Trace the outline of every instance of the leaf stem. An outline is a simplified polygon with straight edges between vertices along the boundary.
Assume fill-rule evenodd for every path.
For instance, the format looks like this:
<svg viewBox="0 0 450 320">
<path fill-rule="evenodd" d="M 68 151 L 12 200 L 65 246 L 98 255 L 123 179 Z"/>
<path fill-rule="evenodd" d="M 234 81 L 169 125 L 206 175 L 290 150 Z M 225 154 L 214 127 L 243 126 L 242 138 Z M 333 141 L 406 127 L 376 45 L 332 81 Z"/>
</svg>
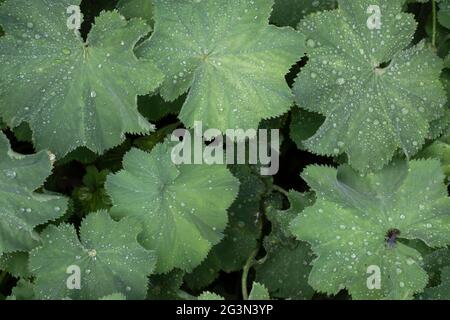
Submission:
<svg viewBox="0 0 450 320">
<path fill-rule="evenodd" d="M 241 283 L 243 300 L 248 300 L 248 290 L 247 285 L 248 279 L 248 275 L 250 268 L 254 265 L 256 256 L 259 251 L 259 245 L 252 253 L 246 262 L 243 268 Z"/>
<path fill-rule="evenodd" d="M 263 234 L 263 217 L 258 218 L 258 223 L 259 235 L 258 244 L 249 257 L 246 262 L 243 268 L 241 282 L 241 287 L 243 300 L 248 300 L 249 296 L 248 295 L 248 275 L 251 268 L 258 262 L 256 259 L 261 247 L 264 235 Z"/>
<path fill-rule="evenodd" d="M 279 186 L 275 185 L 273 185 L 272 188 L 273 190 L 281 193 L 287 197 L 289 196 L 289 192 Z"/>
<path fill-rule="evenodd" d="M 437 28 L 437 24 L 436 5 L 436 1 L 434 0 L 432 0 L 432 20 L 433 18 L 432 25 L 432 47 L 435 48 L 436 48 L 436 42 Z"/>
<path fill-rule="evenodd" d="M 189 301 L 197 300 L 197 297 L 194 296 L 180 289 L 180 290 L 177 291 L 177 296 L 182 299 L 185 300 L 191 300 Z"/>
</svg>

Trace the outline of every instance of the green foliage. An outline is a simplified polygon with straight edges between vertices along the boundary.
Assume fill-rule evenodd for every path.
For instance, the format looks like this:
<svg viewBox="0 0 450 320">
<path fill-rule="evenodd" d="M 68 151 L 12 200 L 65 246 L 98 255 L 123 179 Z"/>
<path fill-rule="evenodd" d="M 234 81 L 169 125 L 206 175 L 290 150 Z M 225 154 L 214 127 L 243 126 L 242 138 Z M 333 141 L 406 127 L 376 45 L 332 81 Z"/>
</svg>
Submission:
<svg viewBox="0 0 450 320">
<path fill-rule="evenodd" d="M 303 108 L 326 116 L 326 120 L 316 134 L 305 142 L 306 147 L 313 152 L 322 155 L 337 155 L 344 153 L 348 154 L 350 166 L 362 171 L 375 170 L 380 169 L 391 160 L 394 154 L 398 149 L 408 157 L 415 155 L 424 143 L 430 128 L 430 122 L 443 116 L 446 99 L 439 77 L 443 66 L 441 60 L 422 42 L 415 46 L 408 48 L 416 28 L 416 23 L 412 15 L 401 12 L 404 0 L 382 0 L 376 1 L 381 9 L 382 21 L 381 29 L 370 30 L 367 25 L 367 9 L 375 1 L 359 0 L 357 1 L 339 1 L 339 9 L 310 15 L 299 24 L 299 30 L 307 36 L 309 62 L 297 78 L 294 88 L 297 103 Z"/>
<path fill-rule="evenodd" d="M 151 61 L 137 60 L 132 51 L 136 42 L 148 33 L 150 29 L 142 20 L 124 21 L 117 12 L 104 12 L 97 19 L 86 41 L 66 26 L 66 8 L 81 1 L 63 0 L 54 1 L 50 6 L 45 0 L 27 1 L 7 1 L 1 6 L 0 21 L 6 33 L 0 40 L 0 64 L 3 65 L 0 80 L 0 90 L 3 106 L 0 110 L 0 115 L 13 128 L 25 121 L 29 123 L 33 133 L 34 142 L 38 149 L 49 149 L 60 157 L 79 146 L 85 146 L 98 153 L 122 143 L 125 132 L 147 134 L 153 127 L 137 112 L 136 95 L 149 93 L 157 88 L 164 77 Z"/>
<path fill-rule="evenodd" d="M 124 170 L 108 177 L 106 185 L 107 192 L 111 195 L 113 206 L 110 213 L 116 218 L 121 218 L 127 216 L 135 217 L 142 221 L 143 232 L 140 236 L 141 243 L 148 249 L 154 250 L 158 256 L 157 273 L 164 273 L 176 268 L 190 271 L 204 260 L 212 246 L 222 240 L 227 221 L 227 209 L 236 197 L 239 183 L 224 166 L 176 166 L 171 160 L 171 149 L 174 145 L 168 141 L 163 144 L 156 145 L 150 154 L 134 148 L 124 156 Z"/>
<path fill-rule="evenodd" d="M 292 94 L 283 77 L 294 63 L 302 57 L 304 50 L 304 37 L 293 30 L 277 28 L 267 24 L 272 4 L 272 0 L 259 0 L 257 6 L 246 0 L 217 0 L 201 1 L 155 0 L 155 31 L 151 38 L 139 47 L 138 52 L 140 56 L 154 60 L 166 76 L 160 91 L 164 99 L 171 101 L 190 90 L 179 116 L 185 126 L 192 127 L 195 121 L 202 119 L 204 127 L 220 129 L 224 131 L 229 128 L 256 128 L 260 120 L 281 115 L 289 110 L 293 103 Z"/>
<path fill-rule="evenodd" d="M 311 270 L 311 263 L 313 259 L 313 255 L 309 245 L 306 242 L 296 241 L 289 230 L 289 226 L 291 222 L 297 215 L 301 211 L 313 203 L 312 196 L 301 194 L 292 190 L 288 195 L 290 206 L 288 210 L 284 211 L 271 207 L 267 211 L 267 216 L 271 223 L 272 230 L 269 236 L 264 239 L 264 245 L 267 255 L 261 264 L 256 266 L 256 277 L 258 281 L 265 285 L 273 297 L 293 299 L 309 299 L 313 296 L 314 292 L 308 283 L 308 275 Z"/>
<path fill-rule="evenodd" d="M 252 289 L 249 295 L 249 300 L 270 300 L 269 291 L 264 287 L 265 286 L 254 281 Z"/>
<path fill-rule="evenodd" d="M 336 0 L 275 0 L 272 14 L 270 20 L 273 24 L 281 26 L 289 26 L 296 27 L 302 18 L 313 12 L 334 9 L 336 6 Z"/>
<path fill-rule="evenodd" d="M 450 200 L 447 195 L 439 162 L 435 160 L 425 161 L 395 162 L 378 173 L 361 176 L 345 164 L 337 169 L 312 165 L 301 174 L 315 192 L 318 199 L 314 205 L 305 209 L 291 224 L 291 230 L 298 238 L 309 242 L 318 258 L 314 261 L 312 270 L 309 276 L 309 282 L 317 291 L 335 295 L 342 289 L 346 288 L 354 299 L 372 299 L 379 298 L 402 299 L 412 298 L 414 294 L 422 291 L 428 281 L 427 273 L 421 267 L 423 258 L 418 251 L 393 238 L 392 230 L 396 230 L 396 236 L 406 239 L 419 239 L 432 247 L 444 247 L 450 243 L 449 231 L 450 227 Z M 367 285 L 367 271 L 370 266 L 378 266 L 381 271 L 381 281 L 383 285 L 380 290 L 370 290 Z"/>
<path fill-rule="evenodd" d="M 119 0 L 117 7 L 120 13 L 128 19 L 137 18 L 141 18 L 146 20 L 148 24 L 153 25 L 153 0 Z"/>
<path fill-rule="evenodd" d="M 220 300 L 399 299 L 450 300 L 450 207 L 448 189 L 450 170 L 450 0 L 32 0 L 0 0 L 0 300 L 137 300 Z M 268 143 L 260 138 L 256 163 L 248 163 L 252 156 L 246 144 L 245 163 L 203 164 L 179 164 L 171 157 L 178 142 L 170 134 L 185 128 L 192 134 L 196 123 L 200 121 L 207 139 L 192 141 L 191 158 L 209 158 L 208 153 L 197 154 L 199 147 L 212 147 L 227 130 L 238 129 L 250 137 L 253 130 L 274 129 Z M 270 145 L 273 165 L 280 168 L 273 176 L 262 176 L 263 147 Z M 274 144 L 279 133 L 279 150 Z M 226 160 L 238 159 L 235 153 Z"/>
<path fill-rule="evenodd" d="M 231 169 L 234 174 L 240 181 L 240 186 L 239 193 L 237 198 L 229 209 L 229 222 L 224 234 L 224 238 L 220 243 L 213 247 L 205 261 L 190 274 L 186 275 L 185 279 L 190 288 L 196 289 L 200 289 L 205 287 L 215 280 L 219 275 L 220 270 L 229 273 L 234 272 L 242 269 L 248 258 L 257 247 L 260 234 L 260 206 L 263 196 L 266 191 L 266 186 L 259 176 L 249 167 L 245 166 L 236 166 Z"/>
<path fill-rule="evenodd" d="M 8 139 L 0 132 L 0 205 L 1 209 L 0 216 L 0 254 L 19 251 L 27 251 L 39 244 L 40 237 L 35 228 L 60 217 L 67 208 L 67 201 L 63 196 L 40 192 L 35 192 L 50 174 L 52 169 L 51 155 L 44 151 L 34 155 L 25 156 L 12 152 Z"/>
<path fill-rule="evenodd" d="M 30 256 L 30 270 L 36 276 L 35 287 L 36 296 L 41 299 L 97 299 L 113 293 L 119 292 L 131 299 L 141 299 L 145 297 L 147 289 L 146 277 L 154 270 L 156 260 L 153 253 L 144 249 L 137 241 L 137 236 L 141 230 L 140 223 L 126 219 L 119 222 L 113 221 L 105 211 L 90 214 L 84 219 L 80 228 L 80 241 L 75 230 L 71 225 L 50 226 L 42 232 L 43 245 L 33 250 Z M 83 275 L 79 290 L 72 290 L 66 286 L 68 275 L 71 266 L 77 266 Z"/>
</svg>

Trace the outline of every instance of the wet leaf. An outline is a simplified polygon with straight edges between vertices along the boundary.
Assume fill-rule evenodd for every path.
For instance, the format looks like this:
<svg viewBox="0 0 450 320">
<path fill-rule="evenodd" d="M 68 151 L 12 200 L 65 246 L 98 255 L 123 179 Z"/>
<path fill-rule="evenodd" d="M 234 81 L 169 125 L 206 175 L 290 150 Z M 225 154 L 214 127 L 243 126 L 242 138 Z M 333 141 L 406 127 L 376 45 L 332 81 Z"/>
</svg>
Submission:
<svg viewBox="0 0 450 320">
<path fill-rule="evenodd" d="M 415 293 L 422 292 L 428 281 L 427 273 L 422 268 L 422 257 L 418 251 L 402 243 L 399 239 L 420 239 L 431 247 L 444 247 L 450 243 L 450 202 L 439 162 L 435 160 L 423 160 L 406 163 L 402 161 L 395 162 L 378 173 L 361 176 L 345 164 L 337 169 L 310 165 L 301 175 L 316 194 L 317 200 L 314 205 L 305 209 L 291 224 L 291 230 L 301 240 L 308 241 L 318 258 L 314 261 L 309 282 L 315 290 L 329 294 L 336 294 L 342 289 L 347 289 L 354 299 L 411 299 Z M 370 275 L 379 276 L 379 287 Z"/>
<path fill-rule="evenodd" d="M 155 251 L 158 257 L 157 268 L 157 273 L 165 273 L 175 268 L 190 271 L 201 263 L 206 257 L 212 246 L 218 243 L 223 237 L 223 232 L 228 221 L 227 210 L 237 196 L 239 183 L 223 165 L 202 166 L 196 165 L 176 165 L 172 163 L 171 154 L 173 143 L 165 142 L 154 147 L 150 154 L 137 149 L 133 149 L 125 155 L 123 163 L 124 169 L 116 174 L 108 176 L 106 189 L 113 201 L 112 215 L 116 218 L 128 216 L 138 218 L 143 223 L 143 232 L 138 240 L 147 248 Z"/>
<path fill-rule="evenodd" d="M 38 299 L 98 299 L 115 292 L 120 293 L 131 299 L 144 299 L 147 291 L 147 276 L 151 274 L 154 269 L 156 260 L 153 252 L 145 250 L 137 241 L 137 236 L 141 230 L 140 224 L 129 219 L 125 219 L 119 222 L 114 222 L 106 211 L 89 214 L 83 221 L 80 228 L 80 241 L 74 227 L 70 225 L 50 226 L 42 232 L 43 245 L 33 250 L 30 255 L 30 269 L 36 277 L 35 284 L 35 291 Z M 77 274 L 79 278 L 79 289 L 75 286 L 76 280 Z M 69 286 L 73 278 L 74 287 Z"/>
<path fill-rule="evenodd" d="M 224 131 L 231 128 L 257 128 L 259 123 L 263 119 L 275 117 L 287 112 L 293 103 L 292 94 L 284 78 L 293 64 L 303 56 L 304 48 L 304 36 L 289 28 L 278 28 L 267 23 L 273 2 L 269 0 L 248 1 L 244 0 L 211 0 L 207 1 L 187 0 L 155 0 L 155 31 L 151 38 L 138 48 L 138 55 L 154 60 L 167 77 L 159 91 L 165 100 L 171 101 L 189 91 L 179 117 L 186 126 L 192 128 L 195 121 L 202 121 L 205 128 L 216 128 Z"/>
<path fill-rule="evenodd" d="M 9 142 L 5 135 L 0 134 L 0 254 L 21 251 L 27 251 L 39 244 L 40 238 L 35 229 L 36 227 L 57 219 L 63 215 L 67 208 L 67 199 L 60 195 L 45 193 L 37 193 L 36 190 L 40 188 L 51 173 L 52 165 L 51 155 L 44 151 L 31 155 L 20 155 L 11 150 Z"/>
<path fill-rule="evenodd" d="M 152 62 L 137 59 L 132 52 L 136 42 L 149 32 L 150 28 L 141 20 L 126 21 L 116 12 L 103 12 L 98 16 L 86 42 L 76 32 L 68 29 L 66 20 L 70 17 L 66 14 L 67 6 L 79 4 L 80 0 L 59 0 L 50 2 L 43 0 L 28 1 L 22 0 L 8 0 L 0 7 L 0 23 L 4 28 L 6 36 L 0 38 L 0 101 L 4 107 L 0 108 L 0 114 L 10 127 L 15 127 L 24 122 L 28 122 L 33 132 L 33 140 L 38 150 L 48 149 L 58 156 L 62 157 L 79 146 L 87 146 L 90 150 L 100 153 L 123 142 L 125 133 L 149 133 L 153 127 L 137 111 L 137 96 L 151 92 L 161 83 L 163 76 Z"/>
<path fill-rule="evenodd" d="M 338 155 L 345 152 L 348 156 L 350 165 L 360 171 L 371 171 L 380 169 L 390 161 L 397 150 L 409 157 L 417 153 L 425 141 L 430 129 L 430 122 L 443 116 L 446 96 L 439 78 L 443 65 L 441 60 L 422 42 L 415 46 L 408 48 L 416 28 L 416 23 L 412 15 L 401 12 L 404 0 L 355 0 L 353 1 L 339 1 L 339 9 L 310 15 L 299 24 L 299 30 L 306 35 L 309 61 L 298 77 L 294 86 L 297 103 L 305 109 L 325 115 L 326 120 L 314 136 L 304 142 L 309 151 L 322 155 Z M 379 12 L 382 24 L 378 25 L 370 19 Z"/>
</svg>

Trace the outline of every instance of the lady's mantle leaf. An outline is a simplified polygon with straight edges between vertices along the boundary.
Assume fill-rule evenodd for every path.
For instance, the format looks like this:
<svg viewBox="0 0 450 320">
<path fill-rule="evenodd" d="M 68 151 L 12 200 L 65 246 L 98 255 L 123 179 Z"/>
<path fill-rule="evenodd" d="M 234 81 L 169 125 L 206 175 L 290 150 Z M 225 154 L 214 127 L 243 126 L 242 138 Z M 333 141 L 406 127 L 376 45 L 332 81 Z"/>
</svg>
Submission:
<svg viewBox="0 0 450 320">
<path fill-rule="evenodd" d="M 124 139 L 124 133 L 148 133 L 153 127 L 137 112 L 137 95 L 145 94 L 155 89 L 164 77 L 151 61 L 137 60 L 133 53 L 133 48 L 138 40 L 148 33 L 150 29 L 142 20 L 133 20 L 127 23 L 117 12 L 104 12 L 97 19 L 89 35 L 86 43 L 72 30 L 68 29 L 66 20 L 70 17 L 66 12 L 68 5 L 79 4 L 80 0 L 35 0 L 31 2 L 24 0 L 8 0 L 0 7 L 0 22 L 7 36 L 0 38 L 0 100 L 2 104 L 0 111 L 2 118 L 12 127 L 16 127 L 24 121 L 29 123 L 33 132 L 34 141 L 39 149 L 47 148 L 60 157 L 79 146 L 85 146 L 96 152 L 100 152 L 120 144 Z"/>
<path fill-rule="evenodd" d="M 98 300 L 104 300 L 117 301 L 126 300 L 126 296 L 121 293 L 115 293 L 103 297 Z"/>
<path fill-rule="evenodd" d="M 419 297 L 419 299 L 430 300 L 449 300 L 450 298 L 450 267 L 446 265 L 441 271 L 441 283 L 437 286 L 425 289 L 424 293 L 422 293 Z"/>
<path fill-rule="evenodd" d="M 115 217 L 132 216 L 139 218 L 143 223 L 143 232 L 140 236 L 139 240 L 145 247 L 156 251 L 158 257 L 157 270 L 160 274 L 169 271 L 176 267 L 188 271 L 199 265 L 206 257 L 212 246 L 218 243 L 222 239 L 224 230 L 227 224 L 227 209 L 237 196 L 239 183 L 225 167 L 220 165 L 211 166 L 205 165 L 188 165 L 176 166 L 171 159 L 172 143 L 166 142 L 155 146 L 150 154 L 137 149 L 133 149 L 125 155 L 123 163 L 124 170 L 116 174 L 108 176 L 105 188 L 112 198 L 113 206 L 111 212 Z"/>
<path fill-rule="evenodd" d="M 25 156 L 14 153 L 11 149 L 7 138 L 0 132 L 0 254 L 5 253 L 19 251 L 27 251 L 39 244 L 39 235 L 34 231 L 35 227 L 56 219 L 63 215 L 67 208 L 67 200 L 61 196 L 38 193 L 33 192 L 42 186 L 46 178 L 51 174 L 52 166 L 52 162 L 48 153 L 44 151 L 34 155 Z"/>
<path fill-rule="evenodd" d="M 4 254 L 0 256 L 0 270 L 6 271 L 16 278 L 23 278 L 27 279 L 31 277 L 31 275 L 28 269 L 29 259 L 28 252 L 14 252 L 10 253 Z"/>
<path fill-rule="evenodd" d="M 448 0 L 443 0 L 440 4 L 439 6 L 438 19 L 441 25 L 442 25 L 448 29 L 450 29 L 450 1 Z"/>
<path fill-rule="evenodd" d="M 254 282 L 252 286 L 252 289 L 249 295 L 249 300 L 270 300 L 270 296 L 268 291 L 266 287 L 263 285 L 257 282 Z"/>
<path fill-rule="evenodd" d="M 153 253 L 144 249 L 137 241 L 137 236 L 141 229 L 140 224 L 129 219 L 125 219 L 119 222 L 113 221 L 105 210 L 90 214 L 83 222 L 80 229 L 80 242 L 73 226 L 64 224 L 57 227 L 50 226 L 42 232 L 43 246 L 33 250 L 30 255 L 30 269 L 36 275 L 35 292 L 39 299 L 97 299 L 114 292 L 121 293 L 130 299 L 144 299 L 147 291 L 147 277 L 154 269 L 156 260 Z M 78 266 L 80 273 L 80 289 L 69 289 L 67 285 L 68 279 Z"/>
<path fill-rule="evenodd" d="M 417 25 L 412 16 L 401 12 L 403 0 L 354 0 L 339 2 L 339 9 L 310 15 L 299 24 L 299 28 L 306 36 L 310 60 L 296 81 L 294 90 L 298 104 L 306 109 L 323 114 L 327 119 L 315 135 L 304 143 L 313 152 L 324 155 L 336 155 L 343 152 L 347 153 L 351 166 L 361 171 L 379 169 L 391 159 L 395 151 L 400 148 L 405 155 L 413 156 L 422 146 L 429 131 L 430 122 L 443 116 L 446 99 L 445 93 L 439 79 L 443 62 L 423 43 L 403 51 L 410 44 Z M 368 19 L 379 9 L 381 16 L 380 29 L 375 29 Z"/>
<path fill-rule="evenodd" d="M 229 214 L 229 222 L 224 234 L 224 238 L 219 244 L 215 245 L 209 253 L 207 258 L 192 273 L 185 275 L 185 281 L 190 288 L 195 290 L 203 288 L 210 284 L 219 276 L 219 272 L 222 271 L 229 273 L 241 270 L 244 266 L 248 258 L 257 247 L 257 242 L 260 232 L 259 223 L 261 208 L 260 208 L 262 197 L 266 191 L 266 187 L 260 175 L 255 174 L 256 168 L 242 165 L 235 165 L 230 168 L 235 177 L 239 179 L 240 183 L 239 193 L 237 198 L 228 210 Z"/>
<path fill-rule="evenodd" d="M 448 198 L 439 161 L 427 160 L 428 161 L 395 162 L 378 173 L 365 176 L 361 176 L 346 165 L 338 169 L 316 166 L 308 167 L 302 176 L 316 193 L 318 199 L 314 205 L 305 209 L 291 224 L 291 230 L 298 238 L 309 242 L 318 258 L 314 262 L 309 282 L 317 291 L 334 294 L 346 287 L 354 299 L 375 299 L 379 298 L 398 299 L 412 298 L 414 293 L 421 292 L 427 283 L 428 279 L 426 272 L 421 268 L 422 258 L 419 252 L 397 240 L 397 237 L 408 239 L 420 239 L 431 247 L 441 247 L 450 243 L 450 198 Z M 376 270 L 380 271 L 380 285 L 379 289 L 368 286 L 367 282 L 373 283 L 368 277 L 375 274 Z"/>
<path fill-rule="evenodd" d="M 207 292 L 203 292 L 198 298 L 198 300 L 210 300 L 214 301 L 225 300 L 223 297 L 217 294 L 206 291 Z"/>
<path fill-rule="evenodd" d="M 11 295 L 7 297 L 7 300 L 34 300 L 35 297 L 34 288 L 33 284 L 27 280 L 21 279 L 17 282 L 17 285 L 12 289 L 11 294 Z"/>
<path fill-rule="evenodd" d="M 223 130 L 233 128 L 256 128 L 261 119 L 278 116 L 289 110 L 293 103 L 292 95 L 284 77 L 292 65 L 304 55 L 304 37 L 290 28 L 279 28 L 267 24 L 273 0 L 250 1 L 246 0 L 155 0 L 155 31 L 151 38 L 137 50 L 140 55 L 154 59 L 167 76 L 160 93 L 167 100 L 173 100 L 184 93 L 190 88 L 189 94 L 179 116 L 186 126 L 192 127 L 195 120 L 202 120 L 205 127 Z"/>
</svg>

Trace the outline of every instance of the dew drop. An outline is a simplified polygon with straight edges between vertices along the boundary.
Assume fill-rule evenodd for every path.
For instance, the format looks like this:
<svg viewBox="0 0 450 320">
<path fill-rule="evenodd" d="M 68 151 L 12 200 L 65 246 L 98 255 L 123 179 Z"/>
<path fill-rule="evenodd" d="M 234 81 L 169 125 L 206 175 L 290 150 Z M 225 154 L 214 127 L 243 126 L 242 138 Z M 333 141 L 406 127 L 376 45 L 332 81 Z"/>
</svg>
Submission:
<svg viewBox="0 0 450 320">
<path fill-rule="evenodd" d="M 7 178 L 12 179 L 16 178 L 17 174 L 14 170 L 6 169 L 8 170 L 4 170 L 4 174 Z"/>
</svg>

